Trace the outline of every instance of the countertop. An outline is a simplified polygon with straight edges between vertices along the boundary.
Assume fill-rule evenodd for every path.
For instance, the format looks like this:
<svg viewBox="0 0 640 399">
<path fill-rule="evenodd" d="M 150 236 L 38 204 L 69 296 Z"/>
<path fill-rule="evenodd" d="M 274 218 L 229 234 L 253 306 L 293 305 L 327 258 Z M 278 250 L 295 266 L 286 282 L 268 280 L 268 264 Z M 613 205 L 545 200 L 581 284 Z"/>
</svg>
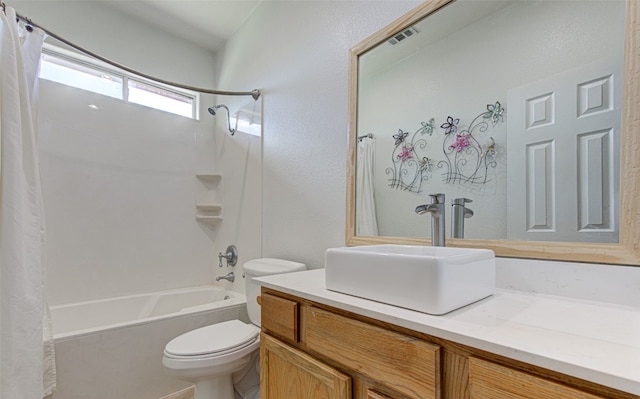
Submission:
<svg viewBox="0 0 640 399">
<path fill-rule="evenodd" d="M 499 289 L 490 297 L 442 316 L 434 316 L 326 290 L 324 268 L 307 271 L 263 277 L 255 279 L 262 286 L 437 337 L 473 347 L 627 392 L 640 395 L 640 308 L 555 296 L 526 293 Z"/>
</svg>

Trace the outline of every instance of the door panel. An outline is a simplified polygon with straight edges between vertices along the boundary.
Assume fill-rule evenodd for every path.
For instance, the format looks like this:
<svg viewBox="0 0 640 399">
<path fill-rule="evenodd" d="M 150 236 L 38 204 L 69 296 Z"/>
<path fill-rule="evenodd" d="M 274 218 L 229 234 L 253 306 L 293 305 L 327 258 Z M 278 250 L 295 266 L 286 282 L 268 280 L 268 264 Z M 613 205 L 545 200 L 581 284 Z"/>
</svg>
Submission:
<svg viewBox="0 0 640 399">
<path fill-rule="evenodd" d="M 586 242 L 619 242 L 618 228 L 619 178 L 619 166 L 615 161 L 619 156 L 621 105 L 621 65 L 594 63 L 516 88 L 509 90 L 507 104 L 508 116 L 508 188 L 507 231 L 508 239 L 519 240 Z"/>
</svg>

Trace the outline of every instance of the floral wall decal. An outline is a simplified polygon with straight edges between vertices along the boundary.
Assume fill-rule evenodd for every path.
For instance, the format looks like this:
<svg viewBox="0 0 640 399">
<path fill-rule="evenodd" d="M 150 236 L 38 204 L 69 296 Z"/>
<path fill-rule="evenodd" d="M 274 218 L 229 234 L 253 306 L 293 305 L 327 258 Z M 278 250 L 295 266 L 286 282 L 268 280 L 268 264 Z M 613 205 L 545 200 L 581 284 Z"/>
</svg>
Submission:
<svg viewBox="0 0 640 399">
<path fill-rule="evenodd" d="M 392 162 L 393 166 L 386 169 L 386 174 L 391 175 L 389 186 L 393 188 L 417 193 L 421 192 L 423 183 L 429 180 L 434 166 L 432 160 L 426 156 L 428 145 L 426 138 L 433 134 L 435 119 L 431 118 L 428 122 L 422 122 L 421 127 L 417 130 L 409 137 L 409 133 L 399 129 L 397 134 L 393 135 L 395 142 L 395 147 L 392 153 Z"/>
<path fill-rule="evenodd" d="M 442 140 L 442 153 L 445 159 L 436 161 L 426 153 L 430 150 L 429 140 L 439 140 L 433 134 L 436 130 L 435 118 L 431 118 L 428 122 L 421 122 L 421 126 L 409 137 L 410 133 L 399 129 L 397 134 L 393 135 L 395 146 L 392 152 L 392 162 L 393 166 L 386 169 L 386 174 L 391 175 L 389 186 L 393 188 L 418 193 L 422 192 L 423 184 L 432 178 L 433 172 L 438 169 L 443 169 L 442 175 L 444 183 L 453 184 L 484 184 L 490 181 L 488 171 L 497 166 L 496 157 L 498 153 L 498 146 L 492 137 L 486 137 L 489 129 L 504 122 L 505 110 L 498 100 L 493 104 L 487 104 L 487 110 L 476 116 L 467 127 L 460 124 L 461 119 L 448 116 L 445 122 L 439 125 L 445 131 Z"/>
<path fill-rule="evenodd" d="M 485 135 L 490 126 L 494 126 L 504 121 L 504 109 L 498 100 L 494 104 L 487 104 L 487 110 L 475 117 L 467 127 L 457 130 L 459 124 L 455 123 L 457 133 L 454 138 L 450 133 L 451 125 L 450 121 L 460 121 L 449 116 L 446 123 L 440 126 L 445 130 L 445 138 L 443 142 L 443 152 L 446 158 L 438 162 L 438 167 L 444 169 L 443 178 L 445 183 L 472 184 L 484 184 L 490 181 L 488 172 L 490 168 L 494 168 L 498 165 L 495 159 L 496 151 L 496 142 L 491 136 L 488 143 L 480 143 L 480 136 Z"/>
</svg>

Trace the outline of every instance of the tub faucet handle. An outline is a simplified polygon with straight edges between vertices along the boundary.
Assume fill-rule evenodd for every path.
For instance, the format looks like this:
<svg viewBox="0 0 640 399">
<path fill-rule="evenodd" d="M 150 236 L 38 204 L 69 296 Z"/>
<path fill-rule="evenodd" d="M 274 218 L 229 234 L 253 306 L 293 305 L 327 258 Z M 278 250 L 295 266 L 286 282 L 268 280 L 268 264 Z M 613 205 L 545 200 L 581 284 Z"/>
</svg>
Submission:
<svg viewBox="0 0 640 399">
<path fill-rule="evenodd" d="M 225 254 L 221 253 L 221 251 L 218 255 L 219 261 L 219 267 L 223 267 L 223 263 L 222 258 L 226 259 L 227 266 L 235 266 L 237 263 L 238 257 L 238 253 L 237 249 L 235 245 L 231 245 L 227 247 Z"/>
</svg>

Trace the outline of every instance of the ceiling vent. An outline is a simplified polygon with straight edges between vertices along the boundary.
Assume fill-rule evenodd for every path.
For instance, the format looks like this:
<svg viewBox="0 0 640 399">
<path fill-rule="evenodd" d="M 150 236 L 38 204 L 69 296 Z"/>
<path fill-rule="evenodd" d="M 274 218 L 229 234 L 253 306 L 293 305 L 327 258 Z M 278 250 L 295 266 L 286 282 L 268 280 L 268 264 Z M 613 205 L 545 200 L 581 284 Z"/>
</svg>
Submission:
<svg viewBox="0 0 640 399">
<path fill-rule="evenodd" d="M 390 39 L 388 41 L 391 45 L 395 45 L 404 40 L 407 39 L 412 36 L 419 33 L 419 31 L 412 27 L 410 27 L 398 33 Z"/>
</svg>

